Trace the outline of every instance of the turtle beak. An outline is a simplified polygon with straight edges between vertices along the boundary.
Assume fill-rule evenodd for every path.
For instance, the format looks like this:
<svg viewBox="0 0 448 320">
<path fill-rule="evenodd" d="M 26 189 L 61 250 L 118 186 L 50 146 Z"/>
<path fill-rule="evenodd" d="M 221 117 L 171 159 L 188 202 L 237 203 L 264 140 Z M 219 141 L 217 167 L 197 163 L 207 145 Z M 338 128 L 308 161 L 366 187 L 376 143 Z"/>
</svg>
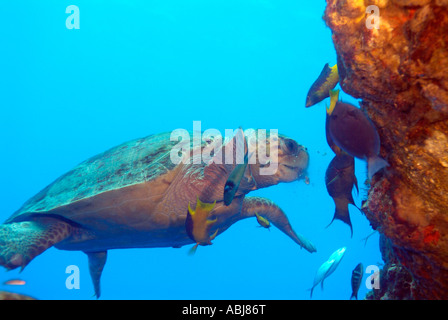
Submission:
<svg viewBox="0 0 448 320">
<path fill-rule="evenodd" d="M 297 180 L 299 180 L 305 177 L 306 175 L 309 162 L 309 156 L 306 150 L 303 147 L 299 149 L 298 150 L 295 155 L 288 155 L 282 164 L 285 167 L 289 170 L 296 172 L 297 176 Z"/>
</svg>

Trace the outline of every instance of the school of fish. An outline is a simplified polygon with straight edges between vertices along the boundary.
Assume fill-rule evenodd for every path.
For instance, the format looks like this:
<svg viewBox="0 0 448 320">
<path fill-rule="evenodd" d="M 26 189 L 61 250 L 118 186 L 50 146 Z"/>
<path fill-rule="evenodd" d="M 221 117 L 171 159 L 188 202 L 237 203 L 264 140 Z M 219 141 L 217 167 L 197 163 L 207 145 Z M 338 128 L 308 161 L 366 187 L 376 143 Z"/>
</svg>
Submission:
<svg viewBox="0 0 448 320">
<path fill-rule="evenodd" d="M 330 97 L 330 105 L 326 109 L 326 119 L 325 126 L 327 143 L 335 155 L 328 166 L 325 175 L 325 183 L 328 193 L 332 198 L 335 204 L 335 212 L 330 224 L 335 220 L 340 220 L 349 226 L 353 237 L 353 228 L 349 213 L 348 204 L 352 205 L 359 209 L 355 204 L 352 193 L 354 187 L 359 193 L 357 180 L 355 173 L 355 158 L 366 160 L 368 169 L 368 178 L 372 179 L 373 175 L 388 165 L 387 161 L 379 157 L 380 145 L 380 139 L 375 127 L 368 117 L 358 108 L 350 104 L 339 101 L 339 90 L 334 90 L 339 80 L 337 64 L 331 67 L 326 63 L 318 78 L 312 85 L 307 95 L 305 107 L 310 107 Z M 216 220 L 209 220 L 216 203 L 203 203 L 198 197 L 194 210 L 189 203 L 185 226 L 188 236 L 196 243 L 191 249 L 189 253 L 194 254 L 198 246 L 211 245 L 219 230 L 210 233 Z M 224 205 L 229 206 L 232 202 L 241 181 L 246 172 L 248 163 L 248 149 L 243 130 L 241 128 L 237 134 L 241 134 L 244 142 L 244 159 L 243 163 L 235 165 L 228 178 L 224 187 Z M 323 290 L 324 280 L 330 276 L 337 268 L 345 254 L 347 247 L 342 247 L 334 252 L 318 269 L 311 288 L 310 298 L 312 298 L 314 288 L 320 283 Z M 363 266 L 360 262 L 353 271 L 351 279 L 352 293 L 350 299 L 357 299 L 357 295 L 363 275 Z M 271 224 L 267 218 L 255 213 L 259 226 L 269 230 Z"/>
<path fill-rule="evenodd" d="M 335 154 L 328 166 L 325 175 L 325 183 L 328 193 L 335 203 L 335 212 L 330 224 L 335 220 L 340 220 L 350 227 L 351 234 L 353 238 L 353 228 L 350 217 L 348 205 L 353 205 L 359 210 L 354 201 L 352 193 L 354 187 L 359 194 L 358 183 L 355 174 L 355 158 L 367 161 L 367 173 L 369 181 L 378 172 L 389 165 L 380 155 L 380 140 L 379 135 L 373 123 L 362 110 L 349 103 L 339 101 L 339 90 L 334 90 L 339 81 L 337 64 L 332 67 L 326 64 L 317 79 L 311 86 L 307 95 L 305 105 L 306 109 L 330 97 L 330 104 L 326 109 L 325 127 L 327 144 Z M 313 290 L 319 283 L 323 284 L 324 279 L 334 272 L 345 253 L 346 248 L 344 247 L 334 252 L 317 270 L 311 291 L 310 298 L 312 297 Z M 360 262 L 352 272 L 351 282 L 352 292 L 350 299 L 356 298 L 363 276 L 363 266 Z"/>
</svg>

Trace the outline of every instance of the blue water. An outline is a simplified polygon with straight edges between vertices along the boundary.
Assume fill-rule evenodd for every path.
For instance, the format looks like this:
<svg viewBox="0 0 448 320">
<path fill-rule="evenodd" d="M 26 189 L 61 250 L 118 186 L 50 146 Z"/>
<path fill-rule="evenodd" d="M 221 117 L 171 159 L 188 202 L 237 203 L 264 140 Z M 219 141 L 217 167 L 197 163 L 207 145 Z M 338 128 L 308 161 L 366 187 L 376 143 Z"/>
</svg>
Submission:
<svg viewBox="0 0 448 320">
<path fill-rule="evenodd" d="M 346 245 L 347 251 L 338 268 L 325 282 L 323 291 L 318 287 L 314 290 L 313 299 L 349 299 L 351 292 L 350 280 L 352 271 L 360 261 L 366 266 L 381 264 L 377 233 L 365 244 L 363 240 L 372 230 L 367 219 L 354 207 L 349 207 L 355 235 L 351 239 L 349 226 L 337 220 L 326 229 L 334 214 L 334 205 L 325 188 L 324 173 L 333 156 L 325 140 L 325 101 L 309 109 L 304 108 L 306 93 L 325 63 L 337 63 L 330 30 L 322 21 L 325 1 L 269 0 L 197 0 L 120 1 L 48 0 L 43 3 L 34 1 L 6 2 L 0 6 L 0 37 L 2 44 L 0 55 L 0 167 L 0 197 L 2 205 L 0 220 L 4 221 L 28 199 L 82 161 L 122 142 L 178 128 L 192 129 L 194 119 L 202 122 L 202 130 L 213 128 L 220 130 L 252 127 L 279 130 L 307 147 L 311 158 L 309 170 L 310 186 L 302 181 L 278 185 L 250 193 L 272 199 L 286 212 L 294 229 L 308 237 L 317 246 L 317 253 L 310 254 L 274 227 L 268 231 L 258 227 L 254 218 L 241 221 L 216 238 L 212 246 L 200 247 L 193 257 L 187 255 L 190 245 L 177 249 L 169 248 L 110 250 L 102 278 L 102 299 L 309 299 L 309 291 L 318 267 L 337 249 Z M 0 289 L 24 293 L 42 299 L 92 299 L 93 290 L 84 253 L 63 251 L 51 248 L 31 262 L 23 272 L 0 270 Z M 67 29 L 65 8 L 73 3 L 80 9 L 80 29 Z M 66 289 L 66 267 L 75 264 L 80 270 L 80 289 Z M 366 163 L 356 159 L 356 172 L 361 192 L 354 200 L 360 206 L 365 191 Z M 26 285 L 19 287 L 1 285 L 6 279 L 25 279 Z M 359 291 L 361 299 L 368 290 L 363 282 Z M 342 99 L 357 104 L 356 100 L 342 93 Z"/>
</svg>

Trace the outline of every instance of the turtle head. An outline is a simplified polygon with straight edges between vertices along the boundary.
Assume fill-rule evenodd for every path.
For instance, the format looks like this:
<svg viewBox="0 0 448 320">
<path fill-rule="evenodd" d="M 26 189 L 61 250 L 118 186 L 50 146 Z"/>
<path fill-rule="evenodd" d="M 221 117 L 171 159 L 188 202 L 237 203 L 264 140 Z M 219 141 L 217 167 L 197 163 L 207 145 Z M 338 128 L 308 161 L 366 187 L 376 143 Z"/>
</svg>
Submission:
<svg viewBox="0 0 448 320">
<path fill-rule="evenodd" d="M 294 140 L 283 135 L 270 135 L 266 134 L 266 136 L 257 135 L 257 144 L 256 161 L 249 161 L 251 172 L 256 182 L 258 188 L 268 187 L 283 182 L 290 182 L 304 178 L 308 167 L 309 157 L 307 149 Z"/>
</svg>

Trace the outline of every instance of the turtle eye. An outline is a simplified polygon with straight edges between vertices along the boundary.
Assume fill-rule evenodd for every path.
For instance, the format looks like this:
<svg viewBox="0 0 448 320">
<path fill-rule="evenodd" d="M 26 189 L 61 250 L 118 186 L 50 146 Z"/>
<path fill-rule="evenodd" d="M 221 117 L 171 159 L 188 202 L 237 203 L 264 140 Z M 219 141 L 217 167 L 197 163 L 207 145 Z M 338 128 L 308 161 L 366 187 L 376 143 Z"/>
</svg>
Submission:
<svg viewBox="0 0 448 320">
<path fill-rule="evenodd" d="M 283 144 L 283 148 L 285 152 L 292 154 L 296 154 L 298 152 L 299 148 L 299 147 L 298 143 L 291 139 L 285 139 Z"/>
</svg>

